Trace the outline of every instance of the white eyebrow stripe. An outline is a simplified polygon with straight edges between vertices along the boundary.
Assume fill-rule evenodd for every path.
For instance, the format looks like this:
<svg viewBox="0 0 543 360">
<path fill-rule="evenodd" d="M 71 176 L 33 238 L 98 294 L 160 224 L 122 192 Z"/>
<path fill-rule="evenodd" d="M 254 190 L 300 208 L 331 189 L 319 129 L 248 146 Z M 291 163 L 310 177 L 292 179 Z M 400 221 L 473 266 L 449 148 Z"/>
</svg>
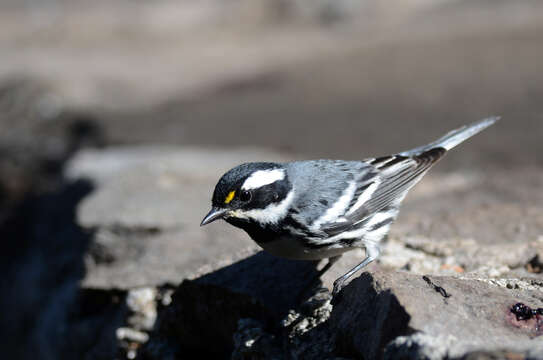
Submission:
<svg viewBox="0 0 543 360">
<path fill-rule="evenodd" d="M 274 169 L 272 170 L 259 170 L 250 175 L 245 181 L 240 189 L 247 190 L 254 189 L 285 179 L 285 173 L 284 169 Z"/>
</svg>

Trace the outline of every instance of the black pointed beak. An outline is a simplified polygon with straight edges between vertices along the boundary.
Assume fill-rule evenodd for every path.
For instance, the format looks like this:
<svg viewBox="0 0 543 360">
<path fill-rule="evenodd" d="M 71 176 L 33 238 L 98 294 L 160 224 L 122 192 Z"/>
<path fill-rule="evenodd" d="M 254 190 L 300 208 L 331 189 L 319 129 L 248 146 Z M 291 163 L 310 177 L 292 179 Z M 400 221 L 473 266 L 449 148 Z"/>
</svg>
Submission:
<svg viewBox="0 0 543 360">
<path fill-rule="evenodd" d="M 199 226 L 203 226 L 208 224 L 216 220 L 223 218 L 223 217 L 227 211 L 226 209 L 222 209 L 215 207 L 213 207 L 210 211 L 204 218 Z"/>
</svg>

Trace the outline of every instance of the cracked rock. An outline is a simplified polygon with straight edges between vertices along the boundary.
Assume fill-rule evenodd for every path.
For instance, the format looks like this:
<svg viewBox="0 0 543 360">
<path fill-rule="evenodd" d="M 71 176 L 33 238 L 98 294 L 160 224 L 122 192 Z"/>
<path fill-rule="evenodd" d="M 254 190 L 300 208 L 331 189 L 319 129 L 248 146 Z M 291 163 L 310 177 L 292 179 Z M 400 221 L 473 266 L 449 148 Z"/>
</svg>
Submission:
<svg viewBox="0 0 543 360">
<path fill-rule="evenodd" d="M 479 281 L 440 276 L 429 276 L 430 282 L 444 289 L 449 296 L 445 296 L 420 276 L 401 272 L 378 271 L 372 274 L 365 273 L 346 287 L 337 300 L 328 322 L 331 332 L 337 334 L 337 344 L 350 349 L 358 355 L 370 358 L 381 357 L 385 348 L 385 357 L 391 358 L 432 359 L 439 354 L 444 355 L 436 358 L 458 358 L 475 351 L 495 351 L 505 349 L 522 353 L 543 355 L 543 343 L 532 341 L 535 329 L 519 327 L 512 323 L 510 309 L 513 304 L 521 300 L 528 304 L 541 305 L 541 288 L 531 290 L 523 289 L 513 290 Z"/>
</svg>

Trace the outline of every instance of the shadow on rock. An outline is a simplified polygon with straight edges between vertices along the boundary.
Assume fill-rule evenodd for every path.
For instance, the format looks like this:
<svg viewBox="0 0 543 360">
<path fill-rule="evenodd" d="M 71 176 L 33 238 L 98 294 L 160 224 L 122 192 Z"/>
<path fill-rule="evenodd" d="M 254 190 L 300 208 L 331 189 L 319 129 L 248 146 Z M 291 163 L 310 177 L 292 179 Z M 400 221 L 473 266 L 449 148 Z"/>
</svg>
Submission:
<svg viewBox="0 0 543 360">
<path fill-rule="evenodd" d="M 297 307 L 305 294 L 309 295 L 308 286 L 318 281 L 317 262 L 296 261 L 281 259 L 260 251 L 259 253 L 194 280 L 185 280 L 177 289 L 172 297 L 172 304 L 161 313 L 155 330 L 155 334 L 140 355 L 143 359 L 162 359 L 171 356 L 176 358 L 191 351 L 229 358 L 233 348 L 233 335 L 237 329 L 239 320 L 247 318 L 256 319 L 266 327 L 273 328 L 292 309 Z M 209 346 L 209 339 L 213 339 L 213 346 Z"/>
<path fill-rule="evenodd" d="M 0 338 L 4 339 L 3 357 L 11 359 L 35 359 L 38 353 L 40 359 L 62 359 L 80 355 L 66 350 L 70 340 L 69 313 L 77 298 L 79 282 L 84 273 L 83 257 L 91 237 L 75 224 L 75 210 L 78 202 L 93 189 L 89 183 L 81 181 L 62 187 L 59 191 L 52 194 L 39 196 L 29 196 L 11 216 L 0 225 L 0 236 L 2 240 L 2 251 L 0 255 L 1 290 L 0 305 L 2 316 L 0 320 Z"/>
<path fill-rule="evenodd" d="M 531 307 L 540 307 L 540 285 L 536 282 L 518 282 L 518 287 L 498 286 L 491 281 L 450 276 L 421 275 L 383 269 L 373 272 L 366 272 L 346 286 L 332 302 L 328 291 L 318 292 L 301 304 L 294 302 L 296 293 L 301 287 L 298 282 L 304 270 L 294 263 L 282 262 L 264 254 L 257 255 L 193 281 L 186 281 L 179 286 L 170 305 L 160 313 L 160 322 L 150 340 L 139 354 L 141 359 L 176 359 L 187 358 L 187 354 L 211 355 L 215 358 L 250 359 L 321 359 L 325 358 L 374 359 L 433 359 L 470 358 L 476 354 L 490 354 L 504 350 L 519 354 L 519 358 L 542 358 L 543 350 L 541 343 L 533 342 L 533 327 L 539 325 L 538 318 L 530 323 L 522 316 L 513 323 L 506 323 L 512 318 L 511 305 L 520 300 Z M 261 265 L 263 274 L 258 273 Z"/>
</svg>

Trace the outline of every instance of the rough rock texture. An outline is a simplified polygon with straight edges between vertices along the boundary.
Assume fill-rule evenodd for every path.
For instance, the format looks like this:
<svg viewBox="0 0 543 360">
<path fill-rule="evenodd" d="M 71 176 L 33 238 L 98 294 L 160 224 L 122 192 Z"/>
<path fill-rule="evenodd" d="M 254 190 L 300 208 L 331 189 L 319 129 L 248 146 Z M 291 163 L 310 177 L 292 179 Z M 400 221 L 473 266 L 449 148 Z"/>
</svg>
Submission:
<svg viewBox="0 0 543 360">
<path fill-rule="evenodd" d="M 212 284 L 206 282 L 206 276 L 192 282 L 183 283 L 176 291 L 171 305 L 162 312 L 159 325 L 141 354 L 143 359 L 163 359 L 167 353 L 179 359 L 187 351 L 203 352 L 217 356 L 227 357 L 233 347 L 233 359 L 273 359 L 277 358 L 318 359 L 325 357 L 407 359 L 436 359 L 469 357 L 476 358 L 476 354 L 506 351 L 521 357 L 539 358 L 543 356 L 543 344 L 535 336 L 540 336 L 543 319 L 518 320 L 510 310 L 517 301 L 540 307 L 543 282 L 534 279 L 525 281 L 526 286 L 513 288 L 479 280 L 445 276 L 427 276 L 380 269 L 371 273 L 367 272 L 352 282 L 331 303 L 328 291 L 320 292 L 291 310 L 278 322 L 276 315 L 283 313 L 282 303 L 287 299 L 294 300 L 296 294 L 288 291 L 276 292 L 283 296 L 258 298 L 257 293 L 269 287 L 253 284 L 254 288 L 241 288 L 233 284 L 219 272 L 210 275 L 220 282 Z M 278 261 L 275 265 L 261 259 L 252 258 L 271 271 L 281 272 L 286 267 Z M 208 338 L 213 338 L 215 347 L 206 346 Z"/>
<path fill-rule="evenodd" d="M 213 188 L 221 173 L 243 161 L 276 160 L 283 158 L 280 154 L 253 149 L 226 152 L 192 148 L 154 147 L 142 147 L 110 149 L 104 152 L 91 150 L 85 151 L 72 158 L 66 168 L 67 177 L 71 179 L 88 179 L 97 189 L 79 205 L 77 216 L 80 226 L 96 231 L 87 260 L 88 269 L 83 284 L 90 287 L 127 289 L 143 286 L 157 286 L 167 283 L 177 284 L 185 278 L 191 278 L 203 267 L 218 267 L 225 258 L 230 263 L 240 258 L 256 247 L 246 235 L 234 229 L 216 224 L 203 228 L 199 228 L 200 221 L 209 210 Z"/>
<path fill-rule="evenodd" d="M 510 322 L 495 323 L 484 296 L 478 300 L 468 296 L 457 305 L 457 291 L 493 294 L 489 305 L 502 306 L 508 294 L 534 308 L 543 306 L 531 293 L 540 289 L 543 253 L 542 101 L 543 2 L 528 0 L 504 1 L 414 0 L 391 3 L 383 0 L 255 0 L 157 1 L 7 0 L 0 3 L 0 231 L 2 242 L 0 318 L 1 358 L 42 359 L 195 358 L 205 353 L 238 359 L 294 358 L 309 359 L 383 356 L 389 358 L 425 358 L 502 359 L 539 358 L 540 336 L 528 341 L 517 334 L 533 335 L 540 318 L 512 321 L 519 348 L 496 336 L 511 333 Z M 260 255 L 244 233 L 220 222 L 200 230 L 198 224 L 209 203 L 210 191 L 218 176 L 227 168 L 247 159 L 268 159 L 272 152 L 239 149 L 246 146 L 270 148 L 311 158 L 361 158 L 401 150 L 426 142 L 457 126 L 492 114 L 501 114 L 504 120 L 450 153 L 408 196 L 379 261 L 367 268 L 372 275 L 359 276 L 332 305 L 327 291 L 304 281 L 324 264 L 294 264 Z M 321 279 L 324 288 L 364 256 L 361 251 L 348 253 Z M 443 303 L 425 296 L 442 297 L 422 275 L 452 294 L 444 311 L 457 331 L 448 335 L 439 314 Z M 480 339 L 478 324 L 494 324 L 488 343 L 503 343 L 504 348 L 479 346 L 469 351 L 470 341 Z M 464 309 L 464 305 L 476 313 L 477 323 L 464 322 L 446 309 Z M 438 306 L 431 318 L 407 296 L 420 292 L 419 302 Z M 66 160 L 82 147 L 116 147 L 80 153 L 67 164 Z M 358 306 L 362 302 L 376 311 L 374 319 Z M 83 182 L 65 184 L 81 177 L 92 180 L 93 191 Z M 361 324 L 371 326 L 361 333 L 354 330 Z M 375 295 L 370 300 L 358 288 Z"/>
<path fill-rule="evenodd" d="M 320 280 L 316 278 L 317 271 L 325 263 L 287 261 L 260 252 L 244 233 L 221 222 L 199 229 L 199 222 L 208 209 L 210 194 L 216 181 L 223 171 L 242 161 L 254 159 L 287 159 L 284 155 L 254 150 L 229 152 L 167 147 L 119 147 L 103 151 L 87 150 L 75 155 L 66 168 L 67 178 L 89 180 L 97 189 L 79 204 L 77 222 L 94 233 L 87 260 L 85 285 L 105 290 L 121 288 L 128 290 L 126 305 L 131 314 L 115 331 L 122 353 L 147 359 L 179 358 L 188 352 L 220 357 L 273 359 L 287 354 L 296 359 L 317 359 L 323 356 L 355 358 L 459 358 L 480 351 L 488 354 L 504 350 L 526 355 L 539 353 L 530 338 L 539 334 L 534 324 L 514 320 L 507 309 L 519 300 L 533 307 L 540 307 L 541 281 L 539 277 L 543 247 L 540 194 L 527 195 L 531 185 L 543 181 L 540 173 L 527 169 L 504 180 L 500 169 L 490 173 L 431 173 L 409 196 L 389 239 L 383 245 L 382 257 L 348 287 L 331 304 L 329 292 L 334 280 L 360 261 L 364 255 L 363 250 L 348 251 Z M 501 227 L 499 219 L 516 219 L 521 225 Z M 175 285 L 173 293 L 160 290 L 167 283 Z M 446 298 L 434 289 L 434 285 L 445 288 Z M 462 227 L 462 223 L 470 224 L 470 233 Z M 209 338 L 214 339 L 214 347 L 207 346 Z"/>
<path fill-rule="evenodd" d="M 211 193 L 216 181 L 224 171 L 241 162 L 255 160 L 286 160 L 286 155 L 260 150 L 218 151 L 155 146 L 151 147 L 118 147 L 106 151 L 88 150 L 81 152 L 67 164 L 66 173 L 69 179 L 88 179 L 97 189 L 80 204 L 77 214 L 79 225 L 96 231 L 87 261 L 88 270 L 84 283 L 93 287 L 129 288 L 179 282 L 184 278 L 192 278 L 245 257 L 257 248 L 245 233 L 219 222 L 203 228 L 197 225 L 208 210 Z M 464 173 L 460 170 L 454 173 L 431 172 L 409 195 L 391 232 L 389 241 L 384 244 L 381 263 L 389 267 L 407 269 L 417 273 L 434 273 L 449 274 L 474 272 L 487 276 L 526 275 L 528 263 L 543 255 L 543 193 L 532 190 L 543 186 L 543 176 L 535 169 L 523 169 L 511 174 L 496 170 L 485 173 Z M 322 278 L 326 286 L 364 256 L 362 250 L 349 253 Z"/>
<path fill-rule="evenodd" d="M 318 280 L 314 262 L 290 261 L 274 257 L 263 252 L 260 252 L 252 256 L 192 281 L 186 281 L 181 284 L 172 297 L 173 304 L 181 301 L 183 305 L 170 307 L 175 313 L 165 313 L 161 327 L 173 327 L 181 340 L 180 346 L 192 349 L 205 347 L 207 337 L 213 337 L 216 342 L 212 351 L 227 353 L 231 350 L 232 335 L 236 328 L 238 320 L 245 318 L 253 318 L 266 324 L 280 320 L 304 298 L 303 290 L 309 282 Z M 212 330 L 207 325 L 213 318 L 221 320 Z M 300 275 L 293 279 L 292 274 Z M 220 336 L 215 335 L 218 328 Z"/>
<path fill-rule="evenodd" d="M 533 339 L 538 333 L 536 321 L 517 321 L 510 311 L 511 306 L 518 302 L 540 305 L 540 299 L 543 289 L 540 282 L 535 282 L 533 289 L 519 289 L 513 290 L 479 281 L 437 276 L 427 276 L 425 281 L 422 276 L 398 272 L 379 271 L 372 274 L 366 273 L 351 283 L 338 300 L 329 320 L 330 330 L 337 334 L 337 342 L 351 346 L 360 356 L 377 357 L 385 346 L 387 357 L 396 358 L 410 349 L 409 358 L 431 357 L 434 352 L 445 354 L 449 357 L 456 358 L 476 350 L 491 351 L 505 349 L 515 352 L 533 353 L 543 357 L 543 343 Z M 434 341 L 434 346 L 424 343 L 423 338 Z M 418 350 L 412 343 L 425 345 Z M 386 346 L 394 338 L 393 344 Z M 401 339 L 394 339 L 402 335 Z"/>
</svg>

